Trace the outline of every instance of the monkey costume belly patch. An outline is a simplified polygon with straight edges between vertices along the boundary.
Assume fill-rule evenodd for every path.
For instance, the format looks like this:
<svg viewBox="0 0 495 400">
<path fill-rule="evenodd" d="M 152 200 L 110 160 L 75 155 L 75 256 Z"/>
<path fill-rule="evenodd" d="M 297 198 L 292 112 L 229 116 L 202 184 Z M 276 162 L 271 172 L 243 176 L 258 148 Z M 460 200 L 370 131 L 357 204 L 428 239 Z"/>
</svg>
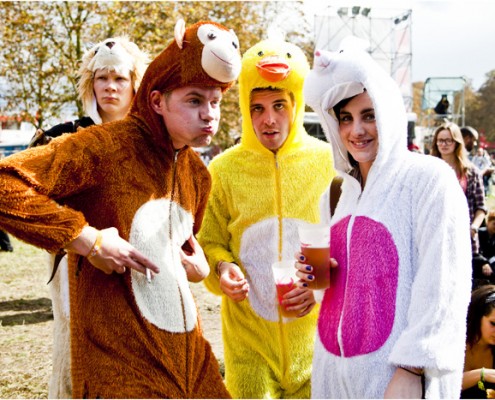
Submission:
<svg viewBox="0 0 495 400">
<path fill-rule="evenodd" d="M 161 199 L 145 203 L 137 212 L 131 228 L 130 243 L 160 267 L 160 273 L 153 278 L 152 282 L 148 283 L 144 275 L 132 270 L 132 286 L 137 305 L 145 319 L 159 328 L 171 332 L 182 333 L 191 331 L 195 326 L 197 319 L 197 311 L 184 268 L 176 268 L 177 262 L 180 263 L 179 247 L 190 237 L 193 226 L 193 217 L 179 205 L 166 199 Z M 168 238 L 173 225 L 175 233 L 172 244 Z M 169 261 L 176 260 L 175 264 Z M 183 318 L 177 317 L 183 314 Z"/>
</svg>

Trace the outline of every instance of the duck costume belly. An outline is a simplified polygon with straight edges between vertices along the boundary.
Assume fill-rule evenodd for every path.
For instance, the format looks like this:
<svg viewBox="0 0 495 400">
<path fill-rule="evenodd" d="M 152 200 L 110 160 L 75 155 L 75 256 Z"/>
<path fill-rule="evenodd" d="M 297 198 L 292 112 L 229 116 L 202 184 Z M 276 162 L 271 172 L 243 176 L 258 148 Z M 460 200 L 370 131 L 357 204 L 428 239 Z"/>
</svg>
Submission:
<svg viewBox="0 0 495 400">
<path fill-rule="evenodd" d="M 309 136 L 304 130 L 303 121 L 305 104 L 302 92 L 303 81 L 309 69 L 306 58 L 300 49 L 290 43 L 264 40 L 244 53 L 239 84 L 242 120 L 242 143 L 227 150 L 211 161 L 209 168 L 212 178 L 212 189 L 199 238 L 212 269 L 205 282 L 208 289 L 218 295 L 222 295 L 215 267 L 219 261 L 235 262 L 242 270 L 250 285 L 249 297 L 237 304 L 224 295 L 221 307 L 227 388 L 235 398 L 301 398 L 310 396 L 311 363 L 317 313 L 316 309 L 306 316 L 298 319 L 284 319 L 279 315 L 271 263 L 281 259 L 292 259 L 299 246 L 297 227 L 302 221 L 315 223 L 319 222 L 318 200 L 334 175 L 332 154 L 329 144 Z M 294 95 L 296 107 L 294 122 L 286 141 L 275 154 L 259 143 L 252 125 L 250 111 L 250 96 L 253 89 L 268 87 L 286 89 Z"/>
<path fill-rule="evenodd" d="M 149 66 L 137 93 L 129 115 L 122 120 L 93 127 L 54 139 L 50 144 L 22 152 L 0 161 L 0 224 L 21 239 L 54 253 L 77 237 L 86 223 L 99 229 L 115 227 L 120 235 L 161 268 L 150 284 L 143 275 L 128 269 L 124 274 L 105 274 L 82 257 L 69 252 L 70 316 L 73 397 L 79 398 L 229 398 L 210 345 L 203 336 L 195 303 L 179 253 L 186 240 L 200 228 L 211 183 L 206 167 L 192 149 L 186 146 L 175 151 L 161 116 L 155 113 L 149 104 L 150 93 L 154 90 L 164 91 L 186 86 L 218 87 L 225 91 L 232 85 L 240 69 L 237 37 L 226 28 L 213 22 L 200 22 L 183 31 L 179 29 L 174 40 Z M 213 49 L 217 57 L 206 54 Z M 213 62 L 205 66 L 205 60 Z"/>
<path fill-rule="evenodd" d="M 403 100 L 397 85 L 367 53 L 348 40 L 336 53 L 320 51 L 315 54 L 315 64 L 306 81 L 304 90 L 308 103 L 318 114 L 328 138 L 333 146 L 337 169 L 343 177 L 342 193 L 331 222 L 331 254 L 338 262 L 338 268 L 332 270 L 330 287 L 325 290 L 320 310 L 313 365 L 312 398 L 381 398 L 398 366 L 424 368 L 426 398 L 459 398 L 464 358 L 467 307 L 470 299 L 470 259 L 469 216 L 465 199 L 452 169 L 443 161 L 434 157 L 408 152 L 406 144 L 407 121 Z M 351 172 L 352 166 L 339 131 L 339 122 L 328 111 L 342 100 L 358 95 L 365 90 L 371 98 L 378 136 L 378 151 L 369 171 L 364 189 Z M 329 192 L 322 197 L 322 220 L 330 221 L 328 210 Z"/>
</svg>

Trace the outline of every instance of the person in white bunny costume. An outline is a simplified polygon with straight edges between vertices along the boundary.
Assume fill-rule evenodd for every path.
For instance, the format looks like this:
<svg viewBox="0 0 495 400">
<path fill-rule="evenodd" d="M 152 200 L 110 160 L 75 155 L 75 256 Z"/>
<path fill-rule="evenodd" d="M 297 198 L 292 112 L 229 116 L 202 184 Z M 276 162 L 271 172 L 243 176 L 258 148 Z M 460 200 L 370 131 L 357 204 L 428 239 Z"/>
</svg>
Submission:
<svg viewBox="0 0 495 400">
<path fill-rule="evenodd" d="M 471 265 L 468 210 L 462 191 L 451 168 L 439 159 L 407 151 L 407 120 L 403 100 L 397 84 L 362 48 L 358 48 L 355 40 L 347 40 L 336 53 L 320 51 L 315 52 L 314 68 L 306 79 L 304 91 L 307 102 L 318 115 L 328 139 L 332 143 L 337 170 L 343 178 L 342 192 L 333 217 L 329 211 L 329 190 L 321 199 L 322 220 L 331 223 L 331 255 L 339 265 L 332 269 L 329 287 L 323 292 L 313 361 L 312 398 L 400 398 L 425 396 L 429 398 L 458 398 L 460 393 L 464 358 L 467 307 L 469 302 Z M 309 282 L 307 267 L 303 259 L 298 265 L 300 278 Z"/>
</svg>

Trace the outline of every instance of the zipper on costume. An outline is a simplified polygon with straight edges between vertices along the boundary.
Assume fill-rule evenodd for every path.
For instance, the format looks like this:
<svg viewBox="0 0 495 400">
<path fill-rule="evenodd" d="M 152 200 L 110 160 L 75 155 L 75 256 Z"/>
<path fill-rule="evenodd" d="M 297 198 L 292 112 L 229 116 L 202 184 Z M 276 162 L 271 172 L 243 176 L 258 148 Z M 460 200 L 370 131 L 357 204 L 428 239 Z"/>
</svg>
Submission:
<svg viewBox="0 0 495 400">
<path fill-rule="evenodd" d="M 278 160 L 277 153 L 274 154 L 275 170 L 275 182 L 277 206 L 277 212 L 279 236 L 278 245 L 278 261 L 282 260 L 283 242 L 282 244 L 283 234 L 283 229 L 282 206 L 282 193 L 280 171 L 279 164 Z"/>
<path fill-rule="evenodd" d="M 363 193 L 364 189 L 360 188 L 361 190 L 357 198 L 356 204 L 354 208 L 354 213 L 350 216 L 349 222 L 346 233 L 346 249 L 347 269 L 347 273 L 345 287 L 346 289 L 351 270 L 349 265 L 351 257 L 350 256 L 350 247 L 352 231 L 357 212 L 361 197 Z M 345 302 L 346 291 L 344 291 L 344 298 L 343 307 L 340 315 L 338 328 L 337 335 L 337 339 L 340 351 L 340 356 L 345 357 L 344 345 L 342 337 L 342 325 L 344 313 Z"/>
<path fill-rule="evenodd" d="M 172 257 L 174 257 L 173 246 L 172 210 L 174 199 L 175 191 L 175 187 L 177 168 L 178 155 L 181 150 L 175 150 L 174 155 L 172 173 L 172 185 L 170 202 L 169 209 L 169 237 Z M 177 276 L 176 278 L 177 284 L 177 288 L 180 298 L 184 329 L 184 332 L 187 333 L 186 313 L 184 306 L 184 301 L 181 289 L 178 283 Z M 185 378 L 186 382 L 185 383 L 186 392 L 190 391 L 189 390 L 189 358 L 186 358 L 185 363 L 185 372 L 186 370 Z M 186 351 L 188 351 L 189 345 L 189 335 L 185 334 L 185 341 Z M 176 260 L 174 258 L 172 261 L 174 266 L 176 264 Z"/>
<path fill-rule="evenodd" d="M 275 184 L 277 207 L 278 229 L 279 240 L 278 241 L 278 260 L 282 260 L 283 252 L 283 229 L 282 206 L 282 189 L 279 162 L 277 153 L 274 154 L 275 174 Z M 280 313 L 280 308 L 278 308 L 279 316 L 280 345 L 281 359 L 281 369 L 283 376 L 282 382 L 285 382 L 285 377 L 289 364 L 289 360 L 287 350 L 290 346 L 289 340 L 287 336 L 286 325 L 283 321 L 283 318 Z"/>
</svg>

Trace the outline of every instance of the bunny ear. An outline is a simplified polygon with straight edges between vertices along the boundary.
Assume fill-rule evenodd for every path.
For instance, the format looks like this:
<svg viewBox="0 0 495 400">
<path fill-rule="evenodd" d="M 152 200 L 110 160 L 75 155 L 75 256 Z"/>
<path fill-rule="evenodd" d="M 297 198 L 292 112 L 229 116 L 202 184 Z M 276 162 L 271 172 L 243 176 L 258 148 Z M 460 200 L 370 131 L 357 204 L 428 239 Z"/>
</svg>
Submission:
<svg viewBox="0 0 495 400">
<path fill-rule="evenodd" d="M 185 22 L 183 19 L 179 19 L 176 23 L 174 30 L 174 36 L 177 44 L 180 49 L 184 48 L 183 47 L 183 41 L 185 33 Z"/>
</svg>

